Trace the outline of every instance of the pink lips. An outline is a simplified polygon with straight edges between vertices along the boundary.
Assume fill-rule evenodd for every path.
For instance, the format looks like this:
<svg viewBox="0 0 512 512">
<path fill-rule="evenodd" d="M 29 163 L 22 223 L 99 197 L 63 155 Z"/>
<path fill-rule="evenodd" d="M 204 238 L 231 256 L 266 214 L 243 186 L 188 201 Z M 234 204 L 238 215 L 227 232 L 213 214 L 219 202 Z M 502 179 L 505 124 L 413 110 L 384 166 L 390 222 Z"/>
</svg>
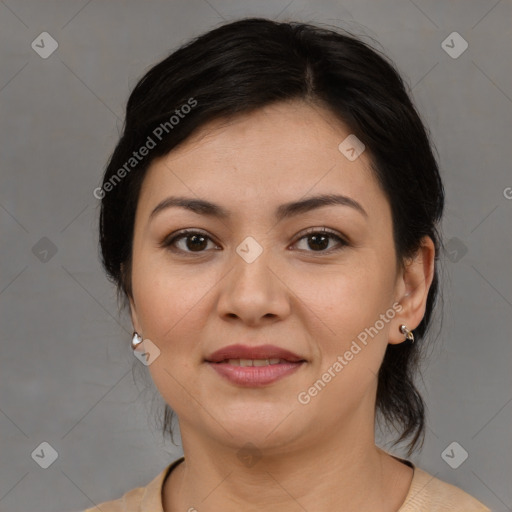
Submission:
<svg viewBox="0 0 512 512">
<path fill-rule="evenodd" d="M 206 362 L 220 375 L 235 384 L 248 387 L 261 387 L 272 383 L 292 373 L 302 366 L 305 360 L 296 354 L 276 346 L 270 345 L 264 345 L 252 347 L 237 344 L 228 346 L 216 351 L 206 358 Z M 228 359 L 280 359 L 280 363 L 263 366 L 238 366 L 228 363 Z"/>
</svg>

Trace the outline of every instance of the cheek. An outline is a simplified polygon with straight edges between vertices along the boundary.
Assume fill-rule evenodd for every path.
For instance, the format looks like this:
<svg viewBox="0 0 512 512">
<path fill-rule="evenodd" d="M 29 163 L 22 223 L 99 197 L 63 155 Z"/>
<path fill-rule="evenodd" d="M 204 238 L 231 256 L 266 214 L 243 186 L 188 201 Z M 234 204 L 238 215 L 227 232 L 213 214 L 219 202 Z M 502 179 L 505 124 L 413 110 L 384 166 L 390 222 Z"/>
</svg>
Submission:
<svg viewBox="0 0 512 512">
<path fill-rule="evenodd" d="M 318 350 L 318 365 L 314 370 L 319 376 L 328 371 L 338 376 L 329 387 L 331 391 L 325 394 L 320 401 L 338 400 L 339 393 L 350 392 L 356 401 L 375 383 L 374 379 L 382 362 L 388 339 L 389 323 L 380 321 L 380 315 L 386 313 L 391 306 L 390 299 L 393 282 L 391 273 L 383 260 L 376 255 L 366 254 L 346 265 L 337 266 L 329 275 L 303 276 L 295 282 L 300 283 L 300 287 L 294 289 L 307 307 L 302 308 L 309 320 L 305 328 L 314 336 Z M 343 369 L 337 372 L 334 366 L 337 362 L 342 365 Z M 342 356 L 342 361 L 338 361 L 338 356 Z"/>
<path fill-rule="evenodd" d="M 160 355 L 148 368 L 155 386 L 168 404 L 175 410 L 184 411 L 190 406 L 190 395 L 188 390 L 192 389 L 197 366 L 204 355 L 198 342 L 203 335 L 204 327 L 208 314 L 208 291 L 217 281 L 204 272 L 199 276 L 197 271 L 190 275 L 178 273 L 169 266 L 164 266 L 161 261 L 153 265 L 149 259 L 144 263 L 134 267 L 132 275 L 134 296 L 137 306 L 137 314 L 142 327 L 144 337 L 156 344 L 160 351 Z"/>
<path fill-rule="evenodd" d="M 383 265 L 376 258 L 361 256 L 346 265 L 337 265 L 331 272 L 311 273 L 301 273 L 300 278 L 296 275 L 292 287 L 294 292 L 327 326 L 331 327 L 339 338 L 344 339 L 354 334 L 354 329 L 361 329 L 374 322 L 389 306 L 388 302 L 391 295 L 392 280 L 384 270 Z"/>
<path fill-rule="evenodd" d="M 213 293 L 221 275 L 199 264 L 179 265 L 169 263 L 163 255 L 142 254 L 138 259 L 134 257 L 134 263 L 132 272 L 133 292 L 137 309 L 137 314 L 144 336 L 152 340 L 160 349 L 163 355 L 169 354 L 166 360 L 173 363 L 179 359 L 181 366 L 187 362 L 187 356 L 192 364 L 194 357 L 194 351 L 201 352 L 194 340 L 201 340 L 201 332 L 210 314 L 208 308 L 212 307 L 209 293 Z"/>
<path fill-rule="evenodd" d="M 364 398 L 369 396 L 377 383 L 376 379 L 387 345 L 389 324 L 381 321 L 379 317 L 390 309 L 389 299 L 392 280 L 377 257 L 360 258 L 365 264 L 356 264 L 338 269 L 329 276 L 310 280 L 301 278 L 302 285 L 297 295 L 305 298 L 302 310 L 309 320 L 306 328 L 315 340 L 318 347 L 317 360 L 314 370 L 317 378 L 328 384 L 315 400 L 317 408 L 335 408 L 341 416 L 358 405 Z M 379 328 L 375 330 L 376 321 Z"/>
</svg>

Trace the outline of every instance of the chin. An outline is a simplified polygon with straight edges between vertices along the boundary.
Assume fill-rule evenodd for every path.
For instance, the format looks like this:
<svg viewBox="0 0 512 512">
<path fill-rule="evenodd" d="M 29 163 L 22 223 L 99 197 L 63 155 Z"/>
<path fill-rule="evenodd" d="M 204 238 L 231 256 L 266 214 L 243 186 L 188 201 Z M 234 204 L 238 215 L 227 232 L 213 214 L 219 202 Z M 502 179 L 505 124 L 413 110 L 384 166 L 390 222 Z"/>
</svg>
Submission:
<svg viewBox="0 0 512 512">
<path fill-rule="evenodd" d="M 308 431 L 307 425 L 298 423 L 296 414 L 290 414 L 290 410 L 277 405 L 267 407 L 265 411 L 250 409 L 246 406 L 240 407 L 235 411 L 231 408 L 227 408 L 221 417 L 215 416 L 224 429 L 217 424 L 214 428 L 224 440 L 237 446 L 242 446 L 248 442 L 262 448 L 282 447 L 294 439 L 300 437 Z"/>
</svg>

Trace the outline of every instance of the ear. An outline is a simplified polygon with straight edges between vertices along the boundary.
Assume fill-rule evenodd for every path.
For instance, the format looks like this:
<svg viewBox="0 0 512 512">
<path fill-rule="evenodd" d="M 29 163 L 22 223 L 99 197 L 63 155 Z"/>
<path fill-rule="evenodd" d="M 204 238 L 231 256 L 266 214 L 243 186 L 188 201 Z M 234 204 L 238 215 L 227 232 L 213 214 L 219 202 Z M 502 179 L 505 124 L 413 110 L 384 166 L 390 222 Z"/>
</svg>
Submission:
<svg viewBox="0 0 512 512">
<path fill-rule="evenodd" d="M 403 323 L 411 332 L 419 325 L 425 313 L 428 294 L 434 275 L 435 251 L 435 247 L 432 240 L 429 236 L 425 236 L 422 240 L 421 245 L 413 257 L 409 258 L 405 263 L 397 279 L 395 299 L 402 307 L 393 320 L 389 336 L 389 344 L 397 344 L 405 341 L 405 335 L 400 332 L 399 327 Z"/>
</svg>

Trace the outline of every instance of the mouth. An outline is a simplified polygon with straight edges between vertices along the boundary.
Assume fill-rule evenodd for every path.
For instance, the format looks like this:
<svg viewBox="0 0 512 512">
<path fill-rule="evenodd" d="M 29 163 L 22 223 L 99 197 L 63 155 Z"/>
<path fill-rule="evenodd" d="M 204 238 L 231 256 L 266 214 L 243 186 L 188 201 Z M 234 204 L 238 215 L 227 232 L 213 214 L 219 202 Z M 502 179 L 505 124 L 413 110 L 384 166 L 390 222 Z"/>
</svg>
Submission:
<svg viewBox="0 0 512 512">
<path fill-rule="evenodd" d="M 215 352 L 206 358 L 205 362 L 220 376 L 235 385 L 245 387 L 261 387 L 266 386 L 294 373 L 307 363 L 305 359 L 285 349 L 276 346 L 266 345 L 255 347 L 240 345 L 231 345 Z"/>
</svg>

